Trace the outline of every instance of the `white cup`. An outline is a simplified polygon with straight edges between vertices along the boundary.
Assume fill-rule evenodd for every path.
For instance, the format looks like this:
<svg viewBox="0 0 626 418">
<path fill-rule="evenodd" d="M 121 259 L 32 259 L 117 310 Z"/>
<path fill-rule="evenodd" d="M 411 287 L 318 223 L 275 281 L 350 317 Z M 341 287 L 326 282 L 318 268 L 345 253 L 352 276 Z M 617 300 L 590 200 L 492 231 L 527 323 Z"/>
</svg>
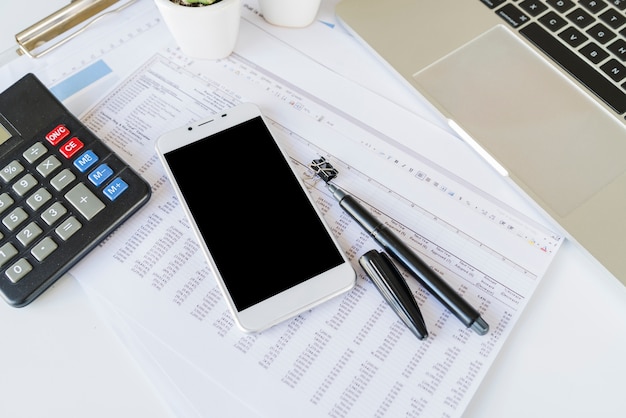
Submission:
<svg viewBox="0 0 626 418">
<path fill-rule="evenodd" d="M 274 25 L 286 27 L 305 27 L 309 25 L 315 20 L 320 6 L 321 0 L 258 0 L 261 13 L 266 21 Z"/>
</svg>

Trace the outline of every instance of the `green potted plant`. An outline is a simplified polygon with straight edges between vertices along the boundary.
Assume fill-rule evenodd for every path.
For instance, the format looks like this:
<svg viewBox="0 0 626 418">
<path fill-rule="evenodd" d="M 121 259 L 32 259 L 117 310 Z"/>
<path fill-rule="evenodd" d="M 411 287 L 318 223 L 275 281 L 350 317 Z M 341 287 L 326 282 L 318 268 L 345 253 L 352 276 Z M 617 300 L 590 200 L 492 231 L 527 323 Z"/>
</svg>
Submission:
<svg viewBox="0 0 626 418">
<path fill-rule="evenodd" d="M 238 36 L 241 12 L 241 0 L 154 0 L 170 32 L 183 53 L 191 57 L 203 59 L 217 59 L 226 57 L 233 51 Z"/>
</svg>

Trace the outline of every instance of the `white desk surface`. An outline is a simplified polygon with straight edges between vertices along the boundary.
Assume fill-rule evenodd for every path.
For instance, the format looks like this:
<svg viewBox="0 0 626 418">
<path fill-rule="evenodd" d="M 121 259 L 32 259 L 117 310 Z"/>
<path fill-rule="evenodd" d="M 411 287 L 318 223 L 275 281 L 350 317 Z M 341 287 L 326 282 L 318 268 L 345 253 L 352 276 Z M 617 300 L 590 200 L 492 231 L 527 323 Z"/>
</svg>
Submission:
<svg viewBox="0 0 626 418">
<path fill-rule="evenodd" d="M 466 411 L 465 417 L 623 417 L 626 409 L 626 397 L 623 392 L 626 373 L 626 289 L 569 242 L 565 242 L 554 263 Z M 13 418 L 30 417 L 118 417 L 171 417 L 169 410 L 123 345 L 91 308 L 78 283 L 71 279 L 62 279 L 31 305 L 18 310 L 0 302 L 0 328 L 2 335 L 0 352 L 0 416 Z M 0 53 L 14 44 L 14 34 L 67 3 L 70 0 L 32 0 L 21 2 L 3 0 L 0 6 Z"/>
</svg>

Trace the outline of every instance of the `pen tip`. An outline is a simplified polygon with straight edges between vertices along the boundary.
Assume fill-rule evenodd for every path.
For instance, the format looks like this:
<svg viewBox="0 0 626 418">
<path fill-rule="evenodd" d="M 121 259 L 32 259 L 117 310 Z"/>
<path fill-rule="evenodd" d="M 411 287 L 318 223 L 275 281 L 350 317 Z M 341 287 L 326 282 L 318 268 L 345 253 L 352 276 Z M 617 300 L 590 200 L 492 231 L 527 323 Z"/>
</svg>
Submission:
<svg viewBox="0 0 626 418">
<path fill-rule="evenodd" d="M 489 328 L 489 325 L 480 317 L 479 317 L 472 323 L 471 327 L 476 333 L 480 335 L 484 335 L 488 332 Z"/>
<path fill-rule="evenodd" d="M 331 183 L 327 183 L 327 187 L 336 200 L 341 202 L 344 198 L 346 195 L 346 193 L 338 187 Z"/>
<path fill-rule="evenodd" d="M 411 326 L 410 328 L 413 333 L 419 340 L 423 340 L 427 338 L 428 337 L 428 333 L 425 330 L 421 331 L 416 327 L 415 326 Z"/>
</svg>

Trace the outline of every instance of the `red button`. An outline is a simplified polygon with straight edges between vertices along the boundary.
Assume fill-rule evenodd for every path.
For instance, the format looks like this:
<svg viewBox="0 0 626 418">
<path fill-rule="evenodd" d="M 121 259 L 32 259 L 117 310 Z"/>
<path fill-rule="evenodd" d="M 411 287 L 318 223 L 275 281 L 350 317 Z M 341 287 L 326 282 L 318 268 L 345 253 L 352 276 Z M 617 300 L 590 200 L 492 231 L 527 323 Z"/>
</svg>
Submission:
<svg viewBox="0 0 626 418">
<path fill-rule="evenodd" d="M 68 141 L 62 146 L 59 149 L 62 155 L 69 159 L 79 150 L 85 145 L 76 137 L 74 137 Z"/>
<path fill-rule="evenodd" d="M 70 133 L 69 129 L 64 125 L 60 124 L 46 135 L 45 138 L 50 144 L 55 145 L 68 136 Z"/>
</svg>

